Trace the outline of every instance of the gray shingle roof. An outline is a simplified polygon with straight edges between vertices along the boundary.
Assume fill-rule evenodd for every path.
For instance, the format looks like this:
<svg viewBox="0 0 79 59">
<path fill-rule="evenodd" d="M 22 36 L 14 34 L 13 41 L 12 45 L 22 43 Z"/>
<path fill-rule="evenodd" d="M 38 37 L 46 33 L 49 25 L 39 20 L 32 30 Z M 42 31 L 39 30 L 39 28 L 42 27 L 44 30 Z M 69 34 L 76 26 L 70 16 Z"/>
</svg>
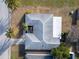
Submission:
<svg viewBox="0 0 79 59">
<path fill-rule="evenodd" d="M 60 36 L 59 36 L 61 32 L 61 28 L 60 30 L 61 26 L 61 17 L 55 17 L 51 14 L 27 14 L 29 15 L 25 15 L 25 21 L 28 25 L 32 25 L 33 27 L 33 33 L 28 34 L 30 33 L 26 33 L 26 38 L 27 38 L 26 42 L 31 42 L 28 44 L 26 43 L 26 49 L 28 49 L 27 45 L 30 47 L 29 49 L 48 49 L 56 47 L 56 45 L 59 45 L 60 43 Z M 57 29 L 55 28 L 55 29 L 53 27 L 59 27 Z M 56 23 L 58 25 L 53 25 Z M 56 31 L 54 31 L 56 30 L 54 29 L 58 30 Z M 35 42 L 38 41 L 40 42 Z M 59 25 L 58 23 L 59 21 Z M 57 21 L 54 21 L 55 20 Z"/>
</svg>

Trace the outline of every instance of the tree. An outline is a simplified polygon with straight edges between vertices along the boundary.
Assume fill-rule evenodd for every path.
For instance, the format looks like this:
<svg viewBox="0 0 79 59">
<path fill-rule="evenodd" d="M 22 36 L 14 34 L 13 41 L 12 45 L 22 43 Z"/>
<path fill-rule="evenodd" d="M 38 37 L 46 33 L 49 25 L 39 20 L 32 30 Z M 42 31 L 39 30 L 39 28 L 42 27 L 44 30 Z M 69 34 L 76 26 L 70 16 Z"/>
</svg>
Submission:
<svg viewBox="0 0 79 59">
<path fill-rule="evenodd" d="M 18 6 L 19 8 L 20 2 L 20 0 L 7 0 L 5 1 L 8 6 L 12 11 L 16 9 Z"/>
<path fill-rule="evenodd" d="M 70 56 L 70 52 L 69 54 L 70 50 L 68 46 L 67 47 L 65 43 L 61 43 L 60 46 L 51 50 L 51 54 L 57 59 L 68 59 Z"/>
<path fill-rule="evenodd" d="M 21 3 L 20 0 L 5 0 L 5 2 L 7 5 L 9 9 L 9 12 L 10 16 L 8 17 L 11 17 L 12 13 L 16 8 L 20 6 Z M 7 31 L 6 36 L 7 34 L 7 37 L 11 38 L 9 37 L 13 37 L 17 34 L 18 30 L 17 28 L 13 28 L 15 29 L 11 28 Z M 11 26 L 11 21 L 10 23 L 10 28 Z M 16 29 L 16 31 L 13 30 Z"/>
</svg>

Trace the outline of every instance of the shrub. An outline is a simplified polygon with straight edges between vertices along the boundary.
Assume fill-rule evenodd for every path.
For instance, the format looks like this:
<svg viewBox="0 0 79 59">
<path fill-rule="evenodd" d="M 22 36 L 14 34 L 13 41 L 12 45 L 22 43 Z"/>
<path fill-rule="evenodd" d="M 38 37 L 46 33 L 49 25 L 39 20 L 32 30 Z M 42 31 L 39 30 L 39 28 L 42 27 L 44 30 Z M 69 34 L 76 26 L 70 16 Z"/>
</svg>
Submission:
<svg viewBox="0 0 79 59">
<path fill-rule="evenodd" d="M 70 48 L 68 46 L 67 47 L 65 43 L 61 43 L 59 47 L 52 49 L 51 52 L 52 56 L 53 56 L 58 59 L 68 59 L 70 57 L 70 53 L 68 52 L 70 52 Z"/>
<path fill-rule="evenodd" d="M 19 31 L 18 28 L 11 28 L 7 31 L 6 36 L 10 38 L 15 38 L 17 35 Z"/>
<path fill-rule="evenodd" d="M 32 12 L 32 10 L 26 10 L 25 14 L 31 14 Z"/>
<path fill-rule="evenodd" d="M 24 23 L 22 23 L 23 29 L 24 31 L 28 31 L 28 24 Z"/>
<path fill-rule="evenodd" d="M 10 38 L 11 38 L 13 34 L 13 30 L 11 28 L 7 31 L 6 36 Z"/>
</svg>

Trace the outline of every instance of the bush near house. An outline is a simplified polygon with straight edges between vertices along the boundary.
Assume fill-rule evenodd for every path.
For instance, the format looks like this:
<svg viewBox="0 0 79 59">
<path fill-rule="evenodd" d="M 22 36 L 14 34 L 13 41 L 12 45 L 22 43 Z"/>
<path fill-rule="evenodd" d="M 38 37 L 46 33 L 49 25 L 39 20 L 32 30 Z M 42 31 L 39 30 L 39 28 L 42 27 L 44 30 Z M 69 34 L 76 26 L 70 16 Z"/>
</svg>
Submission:
<svg viewBox="0 0 79 59">
<path fill-rule="evenodd" d="M 11 38 L 13 35 L 13 31 L 10 27 L 10 30 L 9 28 L 6 34 L 7 37 Z"/>
<path fill-rule="evenodd" d="M 7 31 L 6 36 L 9 38 L 15 38 L 17 35 L 19 31 L 18 28 L 11 28 Z"/>
<path fill-rule="evenodd" d="M 22 23 L 23 29 L 25 32 L 28 31 L 28 24 L 24 23 Z"/>
<path fill-rule="evenodd" d="M 34 11 L 31 10 L 26 10 L 25 14 L 30 14 Z"/>
<path fill-rule="evenodd" d="M 70 53 L 68 52 L 70 52 L 70 48 L 68 46 L 67 47 L 65 43 L 61 43 L 59 47 L 52 49 L 51 52 L 52 56 L 54 56 L 54 58 L 59 59 L 68 59 L 70 57 Z"/>
</svg>

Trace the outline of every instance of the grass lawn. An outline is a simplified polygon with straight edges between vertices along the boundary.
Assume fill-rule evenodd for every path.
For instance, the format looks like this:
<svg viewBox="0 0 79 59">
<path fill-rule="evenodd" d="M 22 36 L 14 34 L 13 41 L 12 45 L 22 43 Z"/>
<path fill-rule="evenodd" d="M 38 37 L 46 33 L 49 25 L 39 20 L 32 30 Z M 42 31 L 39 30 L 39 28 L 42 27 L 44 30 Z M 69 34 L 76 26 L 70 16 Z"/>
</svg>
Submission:
<svg viewBox="0 0 79 59">
<path fill-rule="evenodd" d="M 79 59 L 79 57 L 75 56 L 77 57 L 74 59 Z"/>
<path fill-rule="evenodd" d="M 77 59 L 79 59 L 79 57 L 74 58 Z"/>
<path fill-rule="evenodd" d="M 34 6 L 45 6 L 58 7 L 62 7 L 67 6 L 71 7 L 78 6 L 79 4 L 79 0 L 21 0 L 23 6 L 27 6 L 25 5 L 29 6 L 27 5 Z"/>
<path fill-rule="evenodd" d="M 75 56 L 76 58 L 74 59 L 79 59 L 79 55 L 77 53 Z"/>
</svg>

